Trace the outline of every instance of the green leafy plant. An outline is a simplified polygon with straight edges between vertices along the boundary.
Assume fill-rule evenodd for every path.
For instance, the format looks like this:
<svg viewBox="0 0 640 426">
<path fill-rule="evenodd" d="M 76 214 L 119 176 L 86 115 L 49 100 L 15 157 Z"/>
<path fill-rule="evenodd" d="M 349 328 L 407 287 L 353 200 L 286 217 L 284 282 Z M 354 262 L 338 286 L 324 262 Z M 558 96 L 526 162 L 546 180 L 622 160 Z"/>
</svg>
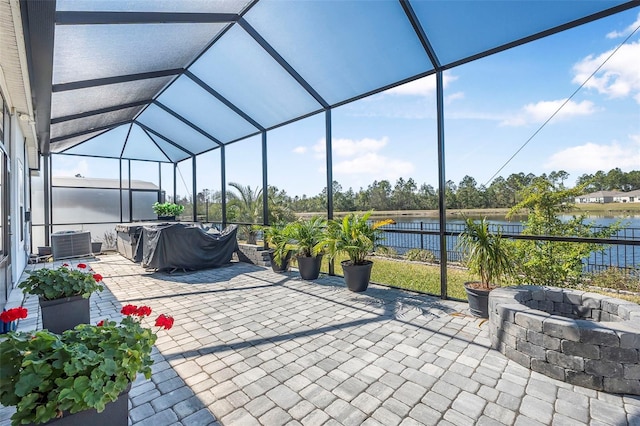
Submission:
<svg viewBox="0 0 640 426">
<path fill-rule="evenodd" d="M 489 223 L 486 218 L 476 221 L 470 218 L 466 218 L 465 223 L 465 229 L 459 234 L 457 244 L 458 248 L 462 251 L 465 258 L 466 264 L 471 272 L 480 276 L 481 288 L 485 290 L 489 289 L 505 275 L 512 271 L 512 262 L 510 257 L 509 246 L 506 240 L 501 237 L 500 230 L 496 233 L 491 232 L 489 228 Z"/>
<path fill-rule="evenodd" d="M 154 212 L 159 216 L 177 216 L 183 213 L 185 206 L 167 202 L 163 203 L 155 202 L 152 206 Z"/>
<path fill-rule="evenodd" d="M 284 224 L 281 223 L 272 225 L 260 227 L 264 235 L 264 239 L 267 244 L 273 251 L 273 257 L 275 262 L 279 264 L 285 259 L 289 251 L 293 250 L 292 240 L 289 233 L 289 228 Z"/>
<path fill-rule="evenodd" d="M 309 219 L 301 219 L 288 225 L 288 233 L 294 241 L 299 256 L 306 257 L 315 257 L 322 253 L 324 248 L 321 242 L 326 236 L 326 231 L 327 221 L 319 216 L 315 216 Z"/>
<path fill-rule="evenodd" d="M 118 325 L 115 321 L 101 321 L 96 325 L 82 324 L 59 335 L 46 331 L 10 333 L 0 341 L 0 403 L 5 406 L 16 406 L 16 411 L 11 418 L 13 426 L 26 423 L 43 423 L 60 416 L 65 412 L 72 413 L 94 408 L 99 412 L 103 411 L 107 403 L 115 401 L 136 377 L 139 372 L 150 379 L 152 363 L 151 350 L 157 338 L 155 333 L 141 324 L 142 318 L 151 314 L 151 307 L 127 305 L 121 311 L 125 316 Z M 173 324 L 173 318 L 162 314 L 156 319 L 155 326 L 169 330 Z"/>
<path fill-rule="evenodd" d="M 435 263 L 437 260 L 435 255 L 432 251 L 428 250 L 414 248 L 409 250 L 405 254 L 406 260 L 415 261 L 426 262 L 431 263 Z"/>
<path fill-rule="evenodd" d="M 524 210 L 528 213 L 522 235 L 545 236 L 603 238 L 610 238 L 623 227 L 618 221 L 595 230 L 584 214 L 566 217 L 574 205 L 573 201 L 583 190 L 581 186 L 571 189 L 566 189 L 561 185 L 554 184 L 549 178 L 539 177 L 518 193 L 522 200 L 511 209 L 507 218 L 520 213 Z M 514 281 L 521 284 L 546 285 L 572 287 L 579 285 L 585 278 L 583 260 L 593 253 L 602 251 L 606 248 L 604 244 L 554 241 L 516 240 L 512 245 L 515 268 L 513 276 Z"/>
<path fill-rule="evenodd" d="M 369 224 L 370 211 L 361 216 L 355 213 L 351 213 L 347 215 L 342 219 L 336 219 L 328 221 L 327 228 L 327 236 L 317 245 L 320 247 L 326 247 L 330 258 L 332 261 L 338 254 L 343 253 L 347 255 L 351 264 L 361 265 L 365 263 L 365 257 L 377 247 L 379 243 L 383 239 L 380 228 L 385 225 L 395 223 L 392 219 L 388 219 Z"/>
<path fill-rule="evenodd" d="M 375 255 L 380 256 L 382 256 L 390 258 L 401 258 L 401 257 L 396 249 L 392 247 L 384 246 L 383 247 L 382 245 L 377 247 L 375 251 Z"/>
<path fill-rule="evenodd" d="M 587 282 L 592 286 L 599 287 L 605 289 L 622 290 L 636 293 L 640 293 L 640 270 L 636 269 L 632 270 L 626 270 L 613 267 L 609 267 L 609 268 L 589 274 L 587 276 Z"/>
<path fill-rule="evenodd" d="M 38 296 L 45 300 L 51 300 L 82 295 L 83 298 L 89 298 L 91 294 L 96 291 L 101 291 L 105 288 L 99 284 L 102 280 L 102 276 L 96 273 L 84 263 L 78 263 L 75 267 L 66 263 L 64 263 L 60 268 L 44 268 L 28 271 L 29 277 L 17 286 L 27 293 Z"/>
</svg>

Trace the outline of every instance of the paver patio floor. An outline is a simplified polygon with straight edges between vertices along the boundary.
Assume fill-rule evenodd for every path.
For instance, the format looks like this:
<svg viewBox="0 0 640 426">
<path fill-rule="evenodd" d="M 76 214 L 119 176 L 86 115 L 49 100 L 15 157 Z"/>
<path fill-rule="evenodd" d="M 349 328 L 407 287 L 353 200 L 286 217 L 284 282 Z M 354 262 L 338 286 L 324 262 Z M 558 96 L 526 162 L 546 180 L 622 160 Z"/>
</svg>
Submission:
<svg viewBox="0 0 640 426">
<path fill-rule="evenodd" d="M 152 379 L 138 378 L 130 391 L 130 425 L 200 425 L 442 425 L 501 424 L 530 425 L 640 425 L 640 397 L 608 394 L 563 383 L 526 369 L 490 348 L 485 324 L 465 313 L 468 305 L 373 285 L 363 294 L 348 292 L 341 278 L 325 276 L 311 283 L 300 280 L 297 273 L 275 274 L 270 269 L 237 262 L 222 268 L 194 272 L 152 273 L 118 255 L 104 255 L 88 263 L 104 277 L 105 291 L 91 297 L 92 323 L 104 318 L 119 319 L 121 306 L 129 303 L 150 305 L 155 313 L 173 314 L 176 323 L 170 331 L 159 331 Z M 26 302 L 33 319 L 22 321 L 20 328 L 38 327 L 37 300 L 31 296 Z M 12 408 L 0 408 L 0 426 L 8 425 Z"/>
</svg>

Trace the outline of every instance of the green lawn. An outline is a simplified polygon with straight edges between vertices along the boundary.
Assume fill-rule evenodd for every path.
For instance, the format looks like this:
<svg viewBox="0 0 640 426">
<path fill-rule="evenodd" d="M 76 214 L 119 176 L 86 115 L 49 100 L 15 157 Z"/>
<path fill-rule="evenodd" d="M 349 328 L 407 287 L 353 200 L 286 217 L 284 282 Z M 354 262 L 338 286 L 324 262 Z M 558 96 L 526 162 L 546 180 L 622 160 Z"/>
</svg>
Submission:
<svg viewBox="0 0 640 426">
<path fill-rule="evenodd" d="M 377 257 L 368 258 L 375 263 L 372 272 L 371 281 L 380 284 L 436 295 L 440 294 L 440 266 Z M 448 296 L 453 298 L 466 299 L 466 294 L 463 286 L 464 282 L 478 279 L 464 269 L 448 268 L 447 274 L 448 282 Z M 340 263 L 344 258 L 338 258 L 335 262 L 335 275 L 344 275 Z M 322 271 L 328 274 L 328 262 L 325 257 L 323 261 Z"/>
</svg>

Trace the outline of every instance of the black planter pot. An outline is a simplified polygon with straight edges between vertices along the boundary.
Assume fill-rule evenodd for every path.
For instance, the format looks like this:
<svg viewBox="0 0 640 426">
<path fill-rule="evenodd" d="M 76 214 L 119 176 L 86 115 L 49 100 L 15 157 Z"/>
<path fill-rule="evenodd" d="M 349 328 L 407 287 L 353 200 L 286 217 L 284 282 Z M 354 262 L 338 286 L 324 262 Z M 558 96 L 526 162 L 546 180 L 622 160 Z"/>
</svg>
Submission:
<svg viewBox="0 0 640 426">
<path fill-rule="evenodd" d="M 17 327 L 17 321 L 13 321 L 6 323 L 2 321 L 0 321 L 0 334 L 5 334 L 11 331 L 15 331 Z"/>
<path fill-rule="evenodd" d="M 271 265 L 273 272 L 279 273 L 288 271 L 290 259 L 292 255 L 292 251 L 288 251 L 284 258 L 282 258 L 279 264 L 274 261 L 274 254 L 273 250 L 269 250 L 269 256 Z"/>
<path fill-rule="evenodd" d="M 171 222 L 176 221 L 176 216 L 160 216 L 159 214 L 158 219 L 158 221 L 169 222 Z"/>
<path fill-rule="evenodd" d="M 60 334 L 65 330 L 72 329 L 79 324 L 86 324 L 90 323 L 90 311 L 89 298 L 86 299 L 81 296 L 76 296 L 72 297 L 52 300 L 45 300 L 41 298 L 39 300 L 42 316 L 43 329 L 47 329 L 53 333 Z"/>
<path fill-rule="evenodd" d="M 300 275 L 303 280 L 314 280 L 318 278 L 320 272 L 322 261 L 322 254 L 315 257 L 311 257 L 299 256 L 297 258 L 298 267 Z"/>
<path fill-rule="evenodd" d="M 102 242 L 91 242 L 91 250 L 93 254 L 97 254 L 101 253 L 102 246 Z"/>
<path fill-rule="evenodd" d="M 52 250 L 51 246 L 39 246 L 38 248 L 37 246 L 38 252 L 38 256 L 49 256 L 52 254 Z"/>
<path fill-rule="evenodd" d="M 80 425 L 101 426 L 128 426 L 128 395 L 132 385 L 130 385 L 118 396 L 117 400 L 106 404 L 103 412 L 99 413 L 94 409 L 85 410 L 72 414 L 64 411 L 61 418 L 48 421 L 43 425 L 66 426 L 76 426 Z"/>
<path fill-rule="evenodd" d="M 365 292 L 368 286 L 370 279 L 373 262 L 367 261 L 363 264 L 351 264 L 349 260 L 341 262 L 346 285 L 348 289 L 354 292 Z"/>
<path fill-rule="evenodd" d="M 466 291 L 469 304 L 469 309 L 471 314 L 476 317 L 483 318 L 488 318 L 489 316 L 488 301 L 490 290 L 482 289 L 477 289 L 469 286 L 473 283 L 465 283 L 464 286 Z"/>
</svg>

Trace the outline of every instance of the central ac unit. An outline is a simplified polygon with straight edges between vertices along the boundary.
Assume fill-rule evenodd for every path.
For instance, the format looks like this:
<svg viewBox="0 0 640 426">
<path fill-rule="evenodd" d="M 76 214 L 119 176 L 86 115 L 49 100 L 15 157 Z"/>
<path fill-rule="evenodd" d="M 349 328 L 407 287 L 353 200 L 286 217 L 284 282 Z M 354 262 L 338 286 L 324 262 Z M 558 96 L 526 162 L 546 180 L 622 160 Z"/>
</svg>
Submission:
<svg viewBox="0 0 640 426">
<path fill-rule="evenodd" d="M 62 231 L 51 234 L 52 252 L 54 260 L 91 255 L 91 233 L 88 231 Z"/>
</svg>

